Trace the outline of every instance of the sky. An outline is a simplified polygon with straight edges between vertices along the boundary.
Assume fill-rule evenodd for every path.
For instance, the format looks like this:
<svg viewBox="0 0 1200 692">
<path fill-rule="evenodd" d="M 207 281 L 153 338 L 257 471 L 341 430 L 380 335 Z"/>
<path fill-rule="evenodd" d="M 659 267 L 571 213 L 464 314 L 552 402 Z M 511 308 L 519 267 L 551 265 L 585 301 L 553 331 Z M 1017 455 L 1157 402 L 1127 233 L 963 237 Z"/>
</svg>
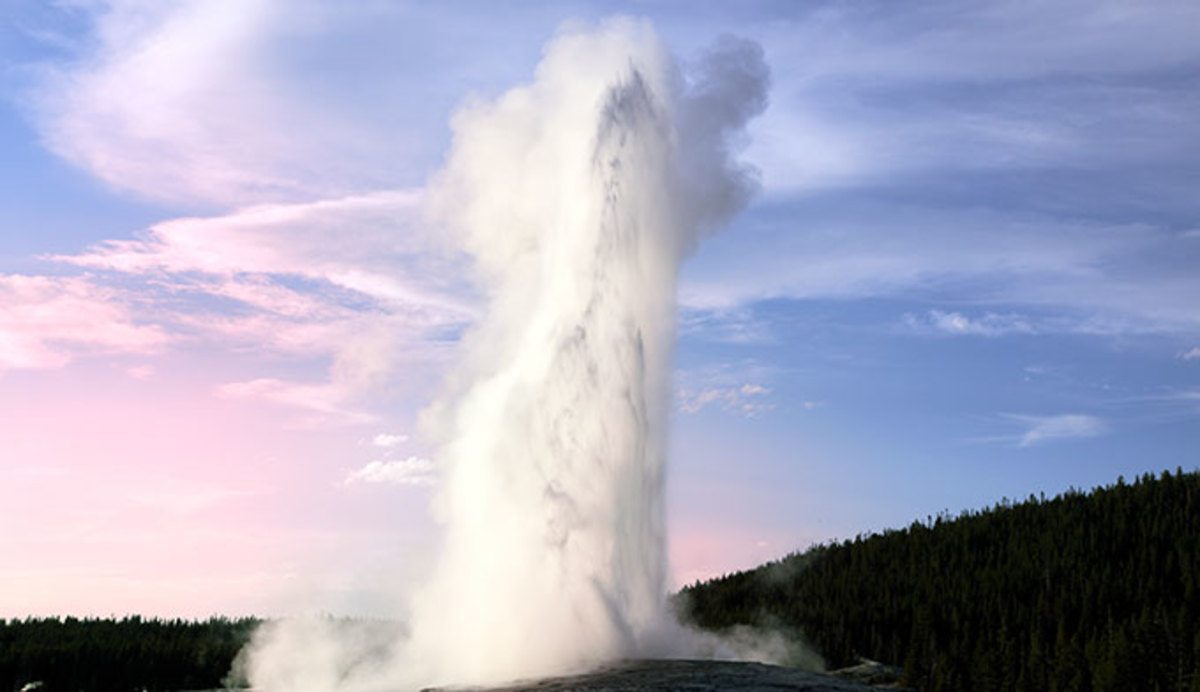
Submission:
<svg viewBox="0 0 1200 692">
<path fill-rule="evenodd" d="M 427 510 L 439 473 L 420 421 L 483 306 L 466 261 L 423 215 L 423 190 L 447 157 L 455 108 L 530 81 L 544 45 L 561 29 L 621 15 L 649 18 L 683 65 L 723 33 L 758 41 L 773 73 L 769 107 L 740 145 L 761 178 L 755 201 L 686 263 L 682 276 L 667 500 L 673 585 L 759 564 L 813 544 L 1023 498 L 1200 464 L 1200 5 L 1189 0 L 656 2 L 529 3 L 276 0 L 5 0 L 0 18 L 0 618 L 33 615 L 388 614 L 402 585 L 421 579 L 439 533 Z"/>
</svg>

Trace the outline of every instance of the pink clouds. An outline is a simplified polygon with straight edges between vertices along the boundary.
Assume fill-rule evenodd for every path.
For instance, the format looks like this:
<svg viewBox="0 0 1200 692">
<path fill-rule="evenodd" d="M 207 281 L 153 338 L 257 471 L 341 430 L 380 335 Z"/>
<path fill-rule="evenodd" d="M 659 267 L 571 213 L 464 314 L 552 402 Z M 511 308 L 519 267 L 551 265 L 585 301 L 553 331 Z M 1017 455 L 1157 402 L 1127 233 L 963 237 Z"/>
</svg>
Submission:
<svg viewBox="0 0 1200 692">
<path fill-rule="evenodd" d="M 258 205 L 216 217 L 186 217 L 162 222 L 152 227 L 144 239 L 107 241 L 78 256 L 57 256 L 52 258 L 78 265 L 132 272 L 156 269 L 171 271 L 197 271 L 215 274 L 250 271 L 326 276 L 368 257 L 379 258 L 413 246 L 406 236 L 415 235 L 413 227 L 421 197 L 418 191 L 401 190 L 299 203 Z"/>
<path fill-rule="evenodd" d="M 310 73 L 290 60 L 338 9 L 265 0 L 189 0 L 162 6 L 130 0 L 107 0 L 74 9 L 87 25 L 89 40 L 72 45 L 74 61 L 41 66 L 32 96 L 34 122 L 52 151 L 99 179 L 143 196 L 232 211 L 212 216 L 168 219 L 154 225 L 138 237 L 113 239 L 80 252 L 41 258 L 91 272 L 86 280 L 116 306 L 118 296 L 138 296 L 137 312 L 89 311 L 102 329 L 90 329 L 90 343 L 70 337 L 84 328 L 57 333 L 37 324 L 22 332 L 0 321 L 0 366 L 53 368 L 67 364 L 76 353 L 103 345 L 109 352 L 150 353 L 151 337 L 182 350 L 200 346 L 233 354 L 261 353 L 256 370 L 213 388 L 217 395 L 268 402 L 301 412 L 303 425 L 355 425 L 376 419 L 366 399 L 383 385 L 406 377 L 401 368 L 422 370 L 443 358 L 444 343 L 475 318 L 475 297 L 463 278 L 463 260 L 448 249 L 423 219 L 420 190 L 394 189 L 394 124 L 385 132 L 364 125 L 365 114 L 335 99 L 315 97 Z"/>
<path fill-rule="evenodd" d="M 230 299 L 260 313 L 319 322 L 363 312 L 402 314 L 412 328 L 444 327 L 473 319 L 476 310 L 465 283 L 463 260 L 447 251 L 438 251 L 439 241 L 426 230 L 422 217 L 420 192 L 402 190 L 297 204 L 259 206 L 216 217 L 175 219 L 154 225 L 141 239 L 107 241 L 76 255 L 55 255 L 47 259 L 82 267 L 144 277 L 173 292 L 207 294 Z"/>
<path fill-rule="evenodd" d="M 87 277 L 64 277 L 0 275 L 0 370 L 54 368 L 65 366 L 77 353 L 146 354 L 157 352 L 170 341 L 170 336 L 160 326 L 141 324 L 135 320 L 134 311 L 118 292 L 97 283 Z"/>
<path fill-rule="evenodd" d="M 366 423 L 375 417 L 361 408 L 361 398 L 382 384 L 403 377 L 399 364 L 434 363 L 443 358 L 445 334 L 457 331 L 474 318 L 474 300 L 461 277 L 463 261 L 448 251 L 430 251 L 439 242 L 425 230 L 418 192 L 401 190 L 304 203 L 263 205 L 209 218 L 182 218 L 155 224 L 141 238 L 106 241 L 76 255 L 55 255 L 46 259 L 95 271 L 92 283 L 118 285 L 140 294 L 144 319 L 153 319 L 156 329 L 182 345 L 198 343 L 227 350 L 265 352 L 275 359 L 319 358 L 327 361 L 325 382 L 315 382 L 311 373 L 299 382 L 286 382 L 267 373 L 217 389 L 222 396 L 253 397 L 305 411 L 302 425 Z"/>
</svg>

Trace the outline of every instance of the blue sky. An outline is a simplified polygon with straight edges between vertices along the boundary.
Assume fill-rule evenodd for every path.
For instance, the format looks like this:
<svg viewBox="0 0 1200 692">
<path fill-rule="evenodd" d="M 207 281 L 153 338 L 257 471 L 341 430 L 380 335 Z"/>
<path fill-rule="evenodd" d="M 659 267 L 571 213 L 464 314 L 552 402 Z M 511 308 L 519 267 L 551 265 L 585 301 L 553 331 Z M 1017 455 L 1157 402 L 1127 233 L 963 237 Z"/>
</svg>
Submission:
<svg viewBox="0 0 1200 692">
<path fill-rule="evenodd" d="M 1190 2 L 826 2 L 513 4 L 372 2 L 12 0 L 0 12 L 0 485 L 13 495 L 0 512 L 0 616 L 55 612 L 279 612 L 311 605 L 346 612 L 378 608 L 382 581 L 414 578 L 437 533 L 424 511 L 435 476 L 417 421 L 481 306 L 461 260 L 421 221 L 421 190 L 447 154 L 454 108 L 530 80 L 545 43 L 561 25 L 626 13 L 649 18 L 682 62 L 726 32 L 760 42 L 773 75 L 769 110 L 751 126 L 742 157 L 761 171 L 761 190 L 749 209 L 700 247 L 683 271 L 669 498 L 676 583 L 747 566 L 817 542 L 1026 496 L 1198 464 L 1200 401 L 1200 7 Z M 185 607 L 180 594 L 207 594 Z"/>
</svg>

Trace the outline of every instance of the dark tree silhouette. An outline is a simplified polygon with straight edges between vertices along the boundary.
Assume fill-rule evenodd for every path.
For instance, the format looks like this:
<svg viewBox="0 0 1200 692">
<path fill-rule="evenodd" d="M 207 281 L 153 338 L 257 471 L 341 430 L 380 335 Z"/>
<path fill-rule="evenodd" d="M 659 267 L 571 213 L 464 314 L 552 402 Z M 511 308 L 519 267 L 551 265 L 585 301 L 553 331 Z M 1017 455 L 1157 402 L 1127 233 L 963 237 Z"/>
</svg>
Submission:
<svg viewBox="0 0 1200 692">
<path fill-rule="evenodd" d="M 1051 500 L 1032 496 L 1020 504 L 1006 500 L 989 510 L 932 518 L 904 529 L 816 547 L 752 570 L 692 585 L 681 592 L 677 607 L 700 626 L 718 631 L 736 625 L 781 626 L 802 634 L 834 666 L 849 665 L 861 657 L 903 665 L 907 684 L 922 690 L 1148 690 L 1200 692 L 1200 596 L 1200 474 L 1175 472 L 1143 476 L 1130 485 L 1123 479 L 1087 494 L 1073 490 Z"/>
<path fill-rule="evenodd" d="M 0 690 L 18 690 L 28 683 L 41 681 L 45 690 L 146 690 L 152 692 L 220 687 L 237 653 L 246 643 L 259 621 L 251 618 L 234 619 L 216 618 L 201 622 L 149 619 L 134 616 L 121 619 L 33 618 L 0 621 Z"/>
</svg>

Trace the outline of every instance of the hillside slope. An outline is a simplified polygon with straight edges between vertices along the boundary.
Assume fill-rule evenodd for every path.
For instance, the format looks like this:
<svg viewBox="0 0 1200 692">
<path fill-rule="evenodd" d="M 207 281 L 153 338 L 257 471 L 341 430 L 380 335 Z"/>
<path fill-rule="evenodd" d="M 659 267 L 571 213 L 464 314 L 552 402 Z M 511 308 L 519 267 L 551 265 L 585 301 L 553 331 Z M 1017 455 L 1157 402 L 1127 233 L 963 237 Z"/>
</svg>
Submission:
<svg viewBox="0 0 1200 692">
<path fill-rule="evenodd" d="M 680 609 L 701 627 L 717 630 L 743 623 L 801 632 L 833 667 L 854 663 L 857 656 L 904 664 L 907 683 L 923 690 L 1200 690 L 1200 596 L 1200 474 L 1177 471 L 1082 493 L 1074 490 L 1050 500 L 1032 497 L 1021 503 L 1004 502 L 988 510 L 927 519 L 905 529 L 817 547 L 761 567 L 690 586 L 680 594 Z"/>
</svg>

